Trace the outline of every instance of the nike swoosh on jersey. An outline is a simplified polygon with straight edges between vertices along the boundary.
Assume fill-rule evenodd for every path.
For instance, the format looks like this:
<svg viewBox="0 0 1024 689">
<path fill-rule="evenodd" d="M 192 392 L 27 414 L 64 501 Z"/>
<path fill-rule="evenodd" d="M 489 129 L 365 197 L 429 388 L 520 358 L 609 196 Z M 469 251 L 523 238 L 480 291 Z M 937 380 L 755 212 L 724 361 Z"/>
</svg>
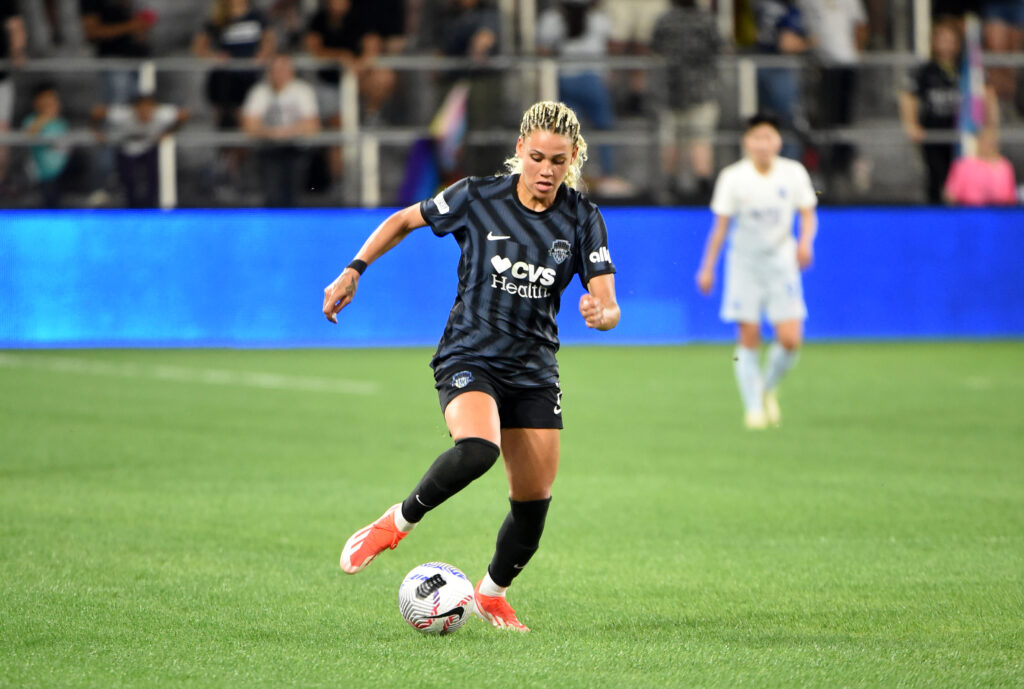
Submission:
<svg viewBox="0 0 1024 689">
<path fill-rule="evenodd" d="M 501 236 L 495 235 L 494 236 L 492 232 L 488 232 L 487 236 L 487 240 L 490 241 L 510 239 L 510 236 L 506 235 Z"/>
</svg>

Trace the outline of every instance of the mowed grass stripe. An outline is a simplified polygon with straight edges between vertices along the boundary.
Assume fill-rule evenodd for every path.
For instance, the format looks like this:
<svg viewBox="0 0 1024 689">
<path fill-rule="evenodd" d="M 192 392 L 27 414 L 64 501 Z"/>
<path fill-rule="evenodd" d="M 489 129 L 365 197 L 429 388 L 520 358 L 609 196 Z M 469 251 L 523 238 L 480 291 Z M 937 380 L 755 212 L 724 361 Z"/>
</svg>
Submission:
<svg viewBox="0 0 1024 689">
<path fill-rule="evenodd" d="M 368 395 L 377 392 L 377 385 L 368 381 L 328 379 L 309 376 L 294 376 L 261 371 L 234 371 L 223 369 L 199 369 L 159 364 L 147 366 L 124 362 L 113 362 L 77 357 L 25 355 L 0 353 L 0 367 L 24 368 L 29 367 L 56 373 L 94 375 L 127 378 L 142 378 L 178 382 L 247 387 Z"/>
<path fill-rule="evenodd" d="M 533 633 L 514 637 L 473 622 L 448 639 L 423 638 L 405 625 L 397 610 L 397 585 L 414 565 L 439 558 L 481 577 L 507 506 L 503 471 L 496 469 L 434 513 L 399 547 L 353 578 L 340 573 L 336 559 L 346 536 L 402 496 L 448 442 L 423 350 L 251 351 L 105 351 L 7 353 L 36 358 L 70 358 L 143 370 L 164 366 L 372 383 L 374 396 L 66 372 L 32 366 L 0 366 L 0 686 L 191 686 L 774 687 L 800 686 L 1017 687 L 1024 685 L 1024 595 L 1024 355 L 1018 342 L 950 344 L 810 345 L 783 391 L 784 428 L 756 435 L 742 431 L 729 347 L 568 348 L 561 354 L 566 424 L 560 473 L 542 549 L 508 595 Z"/>
</svg>

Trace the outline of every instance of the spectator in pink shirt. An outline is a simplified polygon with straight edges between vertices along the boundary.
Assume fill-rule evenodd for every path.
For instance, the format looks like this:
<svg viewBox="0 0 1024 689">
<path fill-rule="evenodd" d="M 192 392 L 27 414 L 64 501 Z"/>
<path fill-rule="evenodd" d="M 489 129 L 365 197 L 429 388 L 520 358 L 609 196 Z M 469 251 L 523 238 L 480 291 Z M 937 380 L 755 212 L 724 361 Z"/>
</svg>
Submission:
<svg viewBox="0 0 1024 689">
<path fill-rule="evenodd" d="M 1017 203 L 1016 185 L 1014 171 L 1010 162 L 999 153 L 997 132 L 995 128 L 987 127 L 978 134 L 977 155 L 960 157 L 953 165 L 945 184 L 944 195 L 947 203 L 970 206 L 1001 205 L 1012 205 Z"/>
</svg>

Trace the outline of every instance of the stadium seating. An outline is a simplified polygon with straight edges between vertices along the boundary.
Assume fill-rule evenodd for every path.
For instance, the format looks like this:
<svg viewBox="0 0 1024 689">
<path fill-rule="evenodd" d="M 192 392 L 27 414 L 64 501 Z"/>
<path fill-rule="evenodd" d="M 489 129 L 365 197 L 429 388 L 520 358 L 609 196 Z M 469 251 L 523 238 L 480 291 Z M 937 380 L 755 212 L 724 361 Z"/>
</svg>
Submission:
<svg viewBox="0 0 1024 689">
<path fill-rule="evenodd" d="M 152 35 L 157 93 L 162 100 L 189 107 L 193 118 L 177 138 L 176 204 L 181 206 L 258 205 L 255 181 L 243 177 L 227 195 L 211 194 L 218 161 L 216 144 L 250 145 L 229 133 L 218 139 L 213 114 L 202 93 L 208 64 L 188 57 L 188 44 L 207 14 L 209 0 L 153 0 L 148 3 L 160 16 Z M 347 130 L 346 176 L 331 192 L 305 194 L 302 205 L 393 205 L 406 174 L 406 159 L 410 145 L 423 135 L 447 88 L 440 63 L 422 37 L 410 33 L 410 55 L 382 59 L 400 75 L 399 93 L 385 110 L 383 121 L 366 131 Z M 906 72 L 919 61 L 905 41 L 895 50 L 868 53 L 862 64 L 854 126 L 840 130 L 811 130 L 812 141 L 823 146 L 839 139 L 857 144 L 873 171 L 870 187 L 861 190 L 825 189 L 825 201 L 844 203 L 918 203 L 923 201 L 919 156 L 899 128 L 895 95 L 904 83 Z M 33 46 L 32 58 L 16 77 L 15 123 L 26 114 L 34 84 L 53 80 L 61 91 L 65 115 L 77 133 L 75 154 L 68 172 L 69 205 L 84 205 L 91 190 L 95 142 L 83 132 L 88 112 L 97 99 L 98 73 L 109 65 L 91 57 L 74 19 L 77 2 L 65 0 L 60 16 L 63 45 L 47 46 L 38 25 L 42 20 L 41 3 L 24 3 Z M 617 147 L 617 172 L 635 183 L 638 193 L 626 199 L 598 199 L 605 202 L 668 203 L 679 201 L 668 194 L 657 161 L 662 62 L 648 55 L 637 54 L 609 57 L 612 90 L 619 112 L 615 132 L 589 135 L 595 143 L 604 140 Z M 468 146 L 511 146 L 508 116 L 550 91 L 554 63 L 543 64 L 511 47 L 490 66 L 502 74 L 503 90 L 493 128 L 469 132 Z M 722 57 L 719 68 L 722 115 L 716 140 L 718 166 L 738 156 L 738 124 L 751 106 L 747 94 L 753 69 L 774 59 L 740 52 Z M 608 4 L 624 43 L 635 49 L 666 2 L 657 0 L 630 0 Z M 4 139 L 15 148 L 11 179 L 0 197 L 0 207 L 31 207 L 39 202 L 22 170 L 30 141 L 12 134 Z M 1012 108 L 1004 109 L 1002 151 L 1019 169 L 1024 162 L 1024 128 Z M 631 84 L 638 73 L 644 74 L 645 100 L 638 111 L 626 107 Z M 816 66 L 803 62 L 808 94 L 816 89 Z M 336 133 L 326 132 L 315 142 L 314 148 L 342 143 Z M 409 0 L 410 8 L 429 13 L 434 4 Z M 298 64 L 311 76 L 316 64 L 307 58 Z M 1024 66 L 1024 55 L 1003 57 Z M 517 30 L 519 16 L 505 18 Z M 494 170 L 464 170 L 483 175 Z M 516 3 L 499 2 L 503 9 Z M 410 11 L 412 24 L 418 12 Z"/>
</svg>

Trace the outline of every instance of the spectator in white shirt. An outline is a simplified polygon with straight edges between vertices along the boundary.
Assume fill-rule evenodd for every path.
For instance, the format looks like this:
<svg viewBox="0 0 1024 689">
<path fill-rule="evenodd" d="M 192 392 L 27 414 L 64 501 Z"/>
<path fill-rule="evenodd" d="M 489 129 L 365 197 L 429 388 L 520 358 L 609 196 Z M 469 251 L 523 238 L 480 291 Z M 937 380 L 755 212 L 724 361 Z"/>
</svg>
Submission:
<svg viewBox="0 0 1024 689">
<path fill-rule="evenodd" d="M 291 207 L 295 205 L 300 180 L 305 171 L 302 164 L 305 158 L 302 148 L 297 145 L 299 139 L 316 134 L 321 130 L 315 91 L 311 85 L 296 77 L 292 61 L 288 56 L 278 55 L 271 61 L 266 78 L 251 89 L 242 108 L 242 123 L 245 133 L 264 142 L 258 154 L 265 205 L 275 207 Z"/>
<path fill-rule="evenodd" d="M 96 106 L 92 112 L 92 123 L 101 138 L 111 139 L 117 146 L 117 159 L 118 175 L 126 196 L 127 205 L 132 208 L 152 208 L 158 205 L 159 197 L 158 143 L 166 135 L 182 126 L 188 117 L 187 110 L 174 105 L 160 103 L 152 94 L 139 94 L 131 105 Z"/>
<path fill-rule="evenodd" d="M 574 61 L 560 66 L 558 81 L 560 100 L 570 107 L 580 119 L 599 131 L 608 131 L 614 128 L 615 116 L 611 94 L 607 82 L 607 69 L 593 65 L 587 60 L 601 60 L 609 54 L 612 37 L 612 23 L 594 0 L 561 0 L 538 17 L 537 44 L 540 53 Z M 634 193 L 632 186 L 616 174 L 613 148 L 608 145 L 596 146 L 600 177 L 594 182 L 594 193 L 606 196 L 628 196 Z"/>
<path fill-rule="evenodd" d="M 857 88 L 857 73 L 854 67 L 869 36 L 867 17 L 861 0 L 802 0 L 801 7 L 810 36 L 812 49 L 822 65 L 819 107 L 820 124 L 825 128 L 848 127 L 852 124 Z M 824 156 L 823 165 L 830 189 L 836 182 L 850 178 L 851 170 L 856 154 L 854 147 L 847 143 L 837 143 Z M 859 166 L 860 173 L 854 176 L 854 185 L 862 192 L 867 191 L 866 167 Z"/>
</svg>

